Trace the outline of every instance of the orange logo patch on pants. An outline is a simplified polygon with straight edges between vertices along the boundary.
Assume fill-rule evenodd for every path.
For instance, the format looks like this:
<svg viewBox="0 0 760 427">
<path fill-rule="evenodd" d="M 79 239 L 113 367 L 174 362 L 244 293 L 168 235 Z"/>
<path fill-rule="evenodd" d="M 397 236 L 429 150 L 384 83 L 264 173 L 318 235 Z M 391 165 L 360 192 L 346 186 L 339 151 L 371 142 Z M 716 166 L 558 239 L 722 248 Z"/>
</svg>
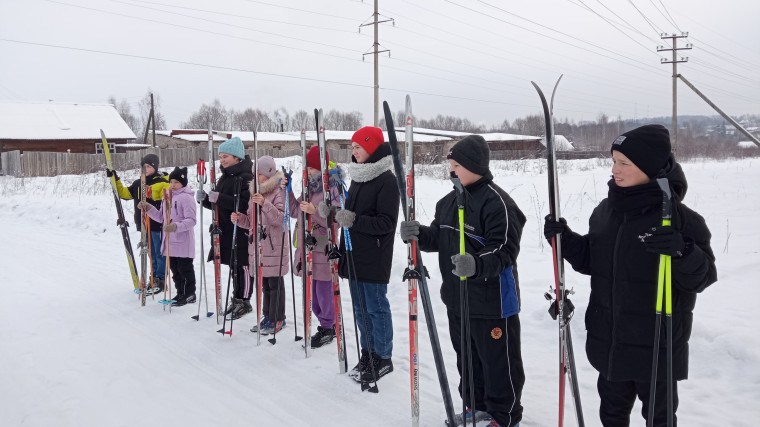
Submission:
<svg viewBox="0 0 760 427">
<path fill-rule="evenodd" d="M 493 328 L 491 331 L 491 337 L 496 340 L 500 339 L 502 336 L 502 329 L 497 327 L 498 328 Z"/>
</svg>

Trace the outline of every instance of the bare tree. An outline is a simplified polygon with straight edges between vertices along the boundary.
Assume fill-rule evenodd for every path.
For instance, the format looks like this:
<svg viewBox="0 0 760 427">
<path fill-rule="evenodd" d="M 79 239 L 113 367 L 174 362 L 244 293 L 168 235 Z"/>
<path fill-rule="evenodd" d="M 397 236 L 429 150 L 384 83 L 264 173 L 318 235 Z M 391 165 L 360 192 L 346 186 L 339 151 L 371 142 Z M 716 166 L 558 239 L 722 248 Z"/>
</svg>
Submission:
<svg viewBox="0 0 760 427">
<path fill-rule="evenodd" d="M 210 125 L 212 129 L 221 130 L 231 130 L 233 121 L 232 116 L 234 112 L 225 108 L 217 98 L 210 105 L 204 104 L 197 111 L 192 114 L 189 119 L 181 124 L 182 128 L 193 129 L 205 129 Z"/>
<path fill-rule="evenodd" d="M 115 108 L 121 117 L 130 129 L 134 132 L 138 139 L 142 139 L 143 132 L 141 129 L 140 121 L 136 116 L 132 114 L 130 106 L 126 99 L 122 99 L 119 103 L 113 95 L 108 98 L 108 103 L 112 104 Z"/>
<path fill-rule="evenodd" d="M 141 138 L 149 118 L 151 106 L 151 94 L 153 94 L 153 104 L 155 125 L 155 129 L 159 130 L 159 129 L 163 130 L 167 128 L 165 117 L 161 110 L 161 98 L 159 94 L 154 93 L 149 87 L 145 95 L 138 103 L 140 111 L 140 119 L 139 117 L 140 131 L 137 137 Z"/>
</svg>

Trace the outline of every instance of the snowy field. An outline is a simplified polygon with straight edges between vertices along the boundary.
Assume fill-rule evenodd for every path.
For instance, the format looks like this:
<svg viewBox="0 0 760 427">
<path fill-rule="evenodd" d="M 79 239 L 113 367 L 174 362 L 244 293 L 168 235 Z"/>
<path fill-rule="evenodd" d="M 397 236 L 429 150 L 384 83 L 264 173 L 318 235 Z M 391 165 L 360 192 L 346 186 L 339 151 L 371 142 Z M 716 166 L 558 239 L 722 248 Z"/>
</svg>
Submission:
<svg viewBox="0 0 760 427">
<path fill-rule="evenodd" d="M 286 276 L 288 327 L 278 334 L 274 347 L 263 338 L 260 347 L 249 329 L 255 321 L 251 314 L 234 323 L 234 335 L 221 337 L 214 317 L 193 321 L 197 304 L 169 310 L 151 300 L 142 308 L 132 290 L 111 192 L 104 174 L 47 178 L 0 177 L 0 222 L 3 234 L 0 249 L 0 426 L 397 426 L 410 425 L 407 300 L 407 284 L 399 279 L 405 267 L 406 248 L 400 240 L 396 241 L 390 296 L 394 324 L 394 372 L 379 381 L 379 394 L 361 393 L 358 383 L 338 373 L 335 344 L 317 349 L 308 360 L 294 336 L 290 281 Z M 760 228 L 756 227 L 760 204 L 760 159 L 726 161 L 697 161 L 683 165 L 690 185 L 685 202 L 704 216 L 713 234 L 712 243 L 717 259 L 719 281 L 698 297 L 691 343 L 690 379 L 679 384 L 681 426 L 756 426 L 760 415 L 760 334 L 756 325 L 758 277 L 760 273 Z M 546 312 L 548 304 L 543 295 L 553 281 L 550 250 L 540 234 L 547 205 L 545 161 L 491 162 L 496 182 L 511 194 L 528 218 L 519 259 L 522 301 L 522 351 L 526 371 L 524 427 L 557 425 L 557 328 Z M 591 210 L 606 196 L 611 164 L 602 160 L 560 162 L 561 211 L 575 231 L 584 233 Z M 596 373 L 585 358 L 584 314 L 588 299 L 588 278 L 568 270 L 568 285 L 575 288 L 576 315 L 572 324 L 584 414 L 587 426 L 598 426 Z M 445 417 L 423 314 L 419 325 L 421 426 L 441 426 Z M 440 274 L 434 253 L 423 255 L 431 273 L 430 288 L 455 407 L 462 408 L 455 389 L 458 380 L 443 307 L 439 295 Z M 428 166 L 417 179 L 418 217 L 426 224 L 432 219 L 435 202 L 451 189 L 444 166 Z M 345 310 L 349 368 L 358 360 L 350 310 Z M 633 425 L 644 425 L 638 404 L 632 413 Z M 565 425 L 575 425 L 572 407 L 568 400 Z M 277 160 L 301 173 L 298 159 Z M 137 177 L 137 170 L 120 173 L 127 184 Z M 343 282 L 343 308 L 351 307 L 347 287 Z M 125 212 L 131 223 L 133 202 L 124 202 Z M 296 302 L 301 302 L 300 280 L 296 279 Z M 208 282 L 213 284 L 213 268 L 206 264 Z M 204 228 L 210 220 L 209 211 L 204 211 Z M 132 243 L 140 239 L 132 227 Z M 197 189 L 193 173 L 189 185 Z M 298 325 L 303 320 L 299 306 Z"/>
</svg>

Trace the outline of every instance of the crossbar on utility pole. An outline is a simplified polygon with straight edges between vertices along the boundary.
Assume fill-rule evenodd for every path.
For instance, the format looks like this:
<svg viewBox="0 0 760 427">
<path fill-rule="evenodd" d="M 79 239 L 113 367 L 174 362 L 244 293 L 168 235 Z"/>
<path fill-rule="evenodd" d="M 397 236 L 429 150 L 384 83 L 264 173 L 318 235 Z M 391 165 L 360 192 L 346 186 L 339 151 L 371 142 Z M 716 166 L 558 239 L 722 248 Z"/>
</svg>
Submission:
<svg viewBox="0 0 760 427">
<path fill-rule="evenodd" d="M 688 32 L 684 32 L 680 35 L 663 33 L 661 35 L 661 39 L 671 39 L 671 43 L 672 47 L 658 46 L 657 49 L 658 52 L 668 51 L 672 51 L 672 60 L 668 61 L 665 57 L 661 59 L 661 64 L 673 64 L 672 79 L 672 128 L 671 133 L 673 152 L 676 152 L 677 148 L 677 74 L 677 63 L 686 62 L 688 61 L 688 57 L 681 57 L 679 61 L 676 56 L 676 51 L 681 50 L 689 50 L 693 47 L 690 43 L 686 43 L 686 47 L 678 48 L 677 45 L 677 39 L 688 37 Z"/>
<path fill-rule="evenodd" d="M 379 113 L 380 109 L 379 104 L 379 60 L 378 62 L 379 53 L 388 52 L 390 57 L 390 50 L 386 49 L 380 50 L 378 33 L 379 35 L 378 24 L 386 22 L 393 22 L 395 27 L 395 21 L 391 18 L 380 21 L 379 19 L 378 6 L 378 0 L 374 0 L 374 5 L 373 22 L 359 25 L 359 31 L 361 31 L 361 27 L 372 25 L 374 26 L 374 37 L 373 52 L 368 52 L 363 54 L 362 59 L 368 54 L 372 54 L 374 58 L 374 126 L 379 127 Z"/>
</svg>

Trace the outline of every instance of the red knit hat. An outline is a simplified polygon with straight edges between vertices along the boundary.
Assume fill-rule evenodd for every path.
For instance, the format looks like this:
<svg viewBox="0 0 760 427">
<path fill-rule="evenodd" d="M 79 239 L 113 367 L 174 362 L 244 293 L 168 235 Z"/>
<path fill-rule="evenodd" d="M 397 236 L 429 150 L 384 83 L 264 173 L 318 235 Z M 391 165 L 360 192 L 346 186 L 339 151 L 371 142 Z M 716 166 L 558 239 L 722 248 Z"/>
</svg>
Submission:
<svg viewBox="0 0 760 427">
<path fill-rule="evenodd" d="M 367 126 L 360 129 L 353 134 L 351 141 L 360 145 L 370 156 L 380 145 L 384 143 L 384 138 L 382 130 L 380 128 Z"/>
<path fill-rule="evenodd" d="M 321 165 L 319 152 L 319 148 L 316 144 L 308 150 L 306 157 L 306 163 L 307 167 L 310 167 L 314 169 L 321 170 Z M 328 164 L 330 160 L 329 153 L 326 151 L 325 153 Z"/>
</svg>

